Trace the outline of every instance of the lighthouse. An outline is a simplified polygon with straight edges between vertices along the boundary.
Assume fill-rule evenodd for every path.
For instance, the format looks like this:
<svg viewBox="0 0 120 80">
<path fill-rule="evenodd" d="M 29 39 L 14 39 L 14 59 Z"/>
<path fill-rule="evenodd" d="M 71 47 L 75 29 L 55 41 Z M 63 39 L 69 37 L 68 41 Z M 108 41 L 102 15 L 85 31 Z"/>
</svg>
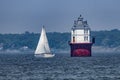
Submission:
<svg viewBox="0 0 120 80">
<path fill-rule="evenodd" d="M 71 30 L 71 41 L 69 43 L 71 50 L 71 57 L 78 57 L 87 56 L 91 56 L 91 48 L 94 41 L 94 38 L 92 43 L 91 41 L 91 36 L 90 32 L 91 30 L 87 22 L 88 21 L 84 21 L 82 16 L 80 15 L 77 20 L 74 21 L 74 24 Z"/>
</svg>

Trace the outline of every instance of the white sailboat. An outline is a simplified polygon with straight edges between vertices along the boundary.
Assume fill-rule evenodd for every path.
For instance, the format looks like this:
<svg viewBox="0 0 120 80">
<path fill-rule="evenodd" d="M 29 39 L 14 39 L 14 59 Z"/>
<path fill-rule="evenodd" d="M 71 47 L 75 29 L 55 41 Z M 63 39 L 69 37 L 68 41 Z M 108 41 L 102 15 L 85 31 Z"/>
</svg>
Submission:
<svg viewBox="0 0 120 80">
<path fill-rule="evenodd" d="M 54 57 L 55 55 L 56 54 L 52 54 L 49 47 L 48 40 L 46 34 L 46 32 L 44 26 L 42 28 L 41 34 L 37 47 L 35 51 L 35 56 L 38 57 L 46 57 L 44 58 Z"/>
</svg>

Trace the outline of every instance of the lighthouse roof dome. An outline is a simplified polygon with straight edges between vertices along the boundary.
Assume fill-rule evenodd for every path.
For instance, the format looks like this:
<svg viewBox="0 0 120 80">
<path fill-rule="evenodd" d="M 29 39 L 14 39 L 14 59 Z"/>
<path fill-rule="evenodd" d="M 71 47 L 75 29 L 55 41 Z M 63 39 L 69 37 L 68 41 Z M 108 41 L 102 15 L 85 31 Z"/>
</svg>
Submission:
<svg viewBox="0 0 120 80">
<path fill-rule="evenodd" d="M 88 24 L 86 19 L 84 22 L 82 15 L 80 15 L 77 20 L 74 21 L 74 22 L 73 28 L 76 29 L 90 29 L 89 25 Z"/>
</svg>

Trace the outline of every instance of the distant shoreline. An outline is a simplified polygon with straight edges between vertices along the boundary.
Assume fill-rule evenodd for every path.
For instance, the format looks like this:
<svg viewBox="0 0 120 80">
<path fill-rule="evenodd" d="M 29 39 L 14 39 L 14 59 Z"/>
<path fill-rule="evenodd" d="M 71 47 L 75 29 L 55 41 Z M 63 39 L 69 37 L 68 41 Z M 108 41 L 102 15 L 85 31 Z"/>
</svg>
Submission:
<svg viewBox="0 0 120 80">
<path fill-rule="evenodd" d="M 120 53 L 120 47 L 116 47 L 112 48 L 101 46 L 93 46 L 92 49 L 92 53 L 103 53 L 103 52 L 107 53 L 111 53 L 115 52 L 116 53 Z M 21 50 L 17 49 L 19 50 L 15 49 L 8 49 L 6 50 L 0 50 L 0 53 L 34 53 L 35 50 Z M 70 53 L 70 49 L 65 49 L 67 50 L 61 49 L 52 49 L 53 54 L 54 53 L 59 53 L 57 52 L 62 53 Z"/>
</svg>

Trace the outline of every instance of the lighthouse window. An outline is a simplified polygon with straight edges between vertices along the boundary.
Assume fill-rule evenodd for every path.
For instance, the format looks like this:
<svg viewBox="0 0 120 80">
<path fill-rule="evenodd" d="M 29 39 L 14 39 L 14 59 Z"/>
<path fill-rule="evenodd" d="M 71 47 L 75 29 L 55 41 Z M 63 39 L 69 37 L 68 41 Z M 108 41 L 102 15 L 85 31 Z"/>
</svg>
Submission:
<svg viewBox="0 0 120 80">
<path fill-rule="evenodd" d="M 88 36 L 85 36 L 84 39 L 84 41 L 88 41 Z"/>
<path fill-rule="evenodd" d="M 88 30 L 84 30 L 84 33 L 87 34 L 88 32 Z"/>
<path fill-rule="evenodd" d="M 73 37 L 73 42 L 75 42 L 75 37 Z"/>
</svg>

